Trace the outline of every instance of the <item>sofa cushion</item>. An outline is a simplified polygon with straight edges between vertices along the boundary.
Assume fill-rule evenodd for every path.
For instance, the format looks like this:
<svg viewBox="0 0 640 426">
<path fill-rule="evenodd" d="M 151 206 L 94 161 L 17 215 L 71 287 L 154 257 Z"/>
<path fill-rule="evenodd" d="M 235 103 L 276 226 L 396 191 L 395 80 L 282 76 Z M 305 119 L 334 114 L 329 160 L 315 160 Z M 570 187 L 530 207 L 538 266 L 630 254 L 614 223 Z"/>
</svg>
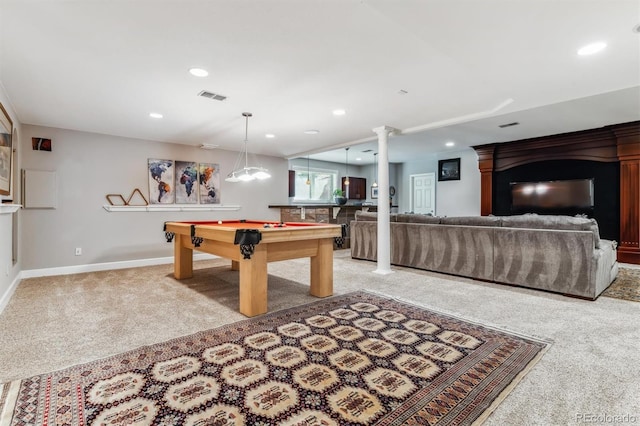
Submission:
<svg viewBox="0 0 640 426">
<path fill-rule="evenodd" d="M 478 226 L 500 226 L 500 218 L 493 216 L 463 216 L 459 217 L 442 217 L 440 223 L 446 225 Z"/>
<path fill-rule="evenodd" d="M 439 224 L 441 219 L 440 217 L 420 214 L 397 214 L 397 222 L 410 223 L 420 223 L 435 224 Z"/>
<path fill-rule="evenodd" d="M 598 226 L 595 219 L 558 215 L 547 215 L 526 214 L 522 215 L 506 216 L 501 217 L 502 227 L 540 229 L 574 230 L 583 231 L 590 231 L 593 233 L 595 249 L 600 247 L 600 239 Z"/>
</svg>

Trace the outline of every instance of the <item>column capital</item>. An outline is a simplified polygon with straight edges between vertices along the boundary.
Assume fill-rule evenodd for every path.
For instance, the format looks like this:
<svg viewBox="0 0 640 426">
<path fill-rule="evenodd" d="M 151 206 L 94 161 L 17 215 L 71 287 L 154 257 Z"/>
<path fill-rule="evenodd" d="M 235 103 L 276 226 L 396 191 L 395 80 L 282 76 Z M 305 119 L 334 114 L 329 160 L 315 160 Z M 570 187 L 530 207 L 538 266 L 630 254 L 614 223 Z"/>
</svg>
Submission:
<svg viewBox="0 0 640 426">
<path fill-rule="evenodd" d="M 387 135 L 398 130 L 399 129 L 397 129 L 393 127 L 384 125 L 384 126 L 373 128 L 372 131 L 379 135 L 382 134 L 387 134 Z"/>
</svg>

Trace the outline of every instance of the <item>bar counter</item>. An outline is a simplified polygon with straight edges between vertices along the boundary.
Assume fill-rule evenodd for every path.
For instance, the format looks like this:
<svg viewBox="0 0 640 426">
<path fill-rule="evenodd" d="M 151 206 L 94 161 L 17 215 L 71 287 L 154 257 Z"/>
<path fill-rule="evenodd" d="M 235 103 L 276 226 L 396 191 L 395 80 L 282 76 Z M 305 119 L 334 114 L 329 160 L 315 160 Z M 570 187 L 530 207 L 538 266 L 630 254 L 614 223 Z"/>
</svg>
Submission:
<svg viewBox="0 0 640 426">
<path fill-rule="evenodd" d="M 355 220 L 355 212 L 359 210 L 373 212 L 377 212 L 377 205 L 347 204 L 343 205 L 333 204 L 312 204 L 300 203 L 298 204 L 270 205 L 267 207 L 280 209 L 280 220 L 283 222 L 301 222 L 320 223 L 343 224 L 349 225 L 351 221 Z M 347 228 L 347 235 L 344 241 L 343 248 L 350 248 L 349 230 Z"/>
</svg>

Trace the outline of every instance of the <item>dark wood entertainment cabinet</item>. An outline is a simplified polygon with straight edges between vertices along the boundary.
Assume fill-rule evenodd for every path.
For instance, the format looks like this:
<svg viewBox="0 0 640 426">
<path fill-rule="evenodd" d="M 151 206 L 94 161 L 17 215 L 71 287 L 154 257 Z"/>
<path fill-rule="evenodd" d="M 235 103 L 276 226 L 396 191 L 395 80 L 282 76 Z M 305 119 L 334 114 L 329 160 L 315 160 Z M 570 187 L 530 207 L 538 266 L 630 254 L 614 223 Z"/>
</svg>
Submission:
<svg viewBox="0 0 640 426">
<path fill-rule="evenodd" d="M 596 162 L 619 163 L 619 175 L 618 186 L 610 190 L 619 192 L 619 231 L 618 262 L 640 264 L 640 121 L 638 121 L 582 131 L 510 142 L 481 145 L 473 147 L 478 154 L 479 168 L 481 175 L 481 215 L 494 214 L 495 195 L 497 191 L 495 176 L 499 173 L 525 164 L 557 160 L 582 160 Z"/>
</svg>

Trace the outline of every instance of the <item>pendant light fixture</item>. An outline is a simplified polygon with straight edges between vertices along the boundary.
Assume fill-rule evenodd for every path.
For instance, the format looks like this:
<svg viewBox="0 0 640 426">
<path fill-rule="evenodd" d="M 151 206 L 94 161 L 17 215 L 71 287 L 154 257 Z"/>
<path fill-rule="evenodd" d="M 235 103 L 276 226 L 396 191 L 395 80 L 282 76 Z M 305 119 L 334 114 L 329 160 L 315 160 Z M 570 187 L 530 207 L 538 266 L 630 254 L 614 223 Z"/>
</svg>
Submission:
<svg viewBox="0 0 640 426">
<path fill-rule="evenodd" d="M 348 159 L 348 155 L 349 147 L 347 147 L 346 149 L 345 147 L 346 153 L 346 168 L 344 185 L 347 186 L 350 184 L 349 180 L 348 165 L 349 167 Z"/>
<path fill-rule="evenodd" d="M 310 175 L 310 164 L 309 155 L 307 158 L 307 169 L 308 174 L 307 176 L 306 185 L 310 185 L 311 184 Z"/>
<path fill-rule="evenodd" d="M 256 179 L 261 180 L 266 179 L 271 177 L 267 169 L 260 166 L 248 166 L 248 151 L 247 147 L 248 139 L 248 119 L 253 115 L 248 112 L 241 113 L 245 118 L 245 137 L 243 149 L 239 154 L 232 172 L 227 175 L 224 181 L 231 182 L 241 182 L 251 181 Z M 244 158 L 244 167 L 241 168 L 243 156 Z"/>
<path fill-rule="evenodd" d="M 375 176 L 374 181 L 372 185 L 373 188 L 378 187 L 377 180 L 378 171 L 377 162 L 377 153 L 374 153 L 374 170 Z"/>
</svg>

